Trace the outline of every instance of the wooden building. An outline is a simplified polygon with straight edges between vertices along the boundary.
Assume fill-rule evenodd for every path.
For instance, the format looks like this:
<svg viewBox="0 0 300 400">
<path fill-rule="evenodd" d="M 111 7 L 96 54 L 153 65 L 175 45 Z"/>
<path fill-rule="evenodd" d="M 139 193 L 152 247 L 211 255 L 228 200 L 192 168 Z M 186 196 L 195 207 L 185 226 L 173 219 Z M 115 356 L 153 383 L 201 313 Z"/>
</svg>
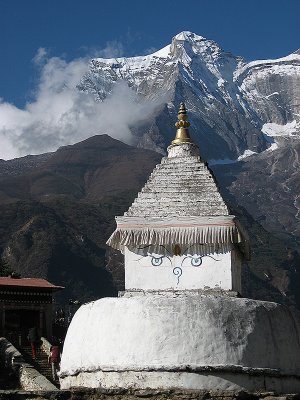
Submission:
<svg viewBox="0 0 300 400">
<path fill-rule="evenodd" d="M 29 328 L 36 326 L 41 336 L 51 338 L 52 334 L 53 306 L 53 292 L 63 289 L 63 287 L 54 285 L 44 279 L 28 278 L 22 278 L 0 277 L 0 335 L 5 337 L 12 342 L 20 345 L 25 343 Z"/>
</svg>

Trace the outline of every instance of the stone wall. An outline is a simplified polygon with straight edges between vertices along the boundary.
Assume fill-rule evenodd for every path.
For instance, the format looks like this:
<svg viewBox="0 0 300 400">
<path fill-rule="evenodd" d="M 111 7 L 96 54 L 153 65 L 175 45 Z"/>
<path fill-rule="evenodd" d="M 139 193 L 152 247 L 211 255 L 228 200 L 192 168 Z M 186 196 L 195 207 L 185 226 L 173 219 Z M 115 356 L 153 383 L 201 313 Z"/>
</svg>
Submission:
<svg viewBox="0 0 300 400">
<path fill-rule="evenodd" d="M 23 364 L 25 365 L 21 365 L 18 371 L 19 378 L 20 384 L 23 389 L 27 391 L 44 390 L 56 391 L 57 389 L 46 377 L 42 375 L 34 368 L 31 365 L 27 364 Z"/>
<path fill-rule="evenodd" d="M 25 362 L 21 353 L 5 338 L 1 336 L 0 341 L 0 362 L 8 369 L 13 371 L 15 375 L 19 378 L 20 385 L 23 389 L 27 391 L 46 390 L 53 391 L 57 391 L 57 388 L 46 378 L 42 375 L 31 365 Z M 43 346 L 47 346 L 48 342 L 44 339 Z M 10 397 L 12 400 L 17 399 L 17 397 Z M 0 394 L 0 399 L 2 398 Z"/>
</svg>

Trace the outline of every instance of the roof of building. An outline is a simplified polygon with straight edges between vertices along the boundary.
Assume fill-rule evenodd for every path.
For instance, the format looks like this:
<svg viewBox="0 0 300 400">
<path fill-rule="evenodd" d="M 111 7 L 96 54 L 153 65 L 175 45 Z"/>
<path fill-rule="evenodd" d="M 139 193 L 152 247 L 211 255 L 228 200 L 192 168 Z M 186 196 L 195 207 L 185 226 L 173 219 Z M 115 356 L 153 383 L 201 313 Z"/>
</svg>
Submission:
<svg viewBox="0 0 300 400">
<path fill-rule="evenodd" d="M 64 287 L 62 286 L 58 286 L 51 283 L 44 279 L 32 278 L 18 278 L 4 277 L 0 277 L 0 286 L 21 287 L 45 289 L 49 289 L 54 290 L 64 289 Z"/>
</svg>

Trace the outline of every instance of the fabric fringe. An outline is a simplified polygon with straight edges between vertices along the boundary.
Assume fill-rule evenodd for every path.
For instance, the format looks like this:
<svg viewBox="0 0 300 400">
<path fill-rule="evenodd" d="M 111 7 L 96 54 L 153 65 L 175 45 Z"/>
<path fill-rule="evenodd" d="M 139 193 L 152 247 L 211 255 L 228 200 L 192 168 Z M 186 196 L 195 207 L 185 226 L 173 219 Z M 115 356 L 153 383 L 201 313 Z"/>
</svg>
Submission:
<svg viewBox="0 0 300 400">
<path fill-rule="evenodd" d="M 238 243 L 242 241 L 242 237 L 234 224 L 233 226 L 212 226 L 194 227 L 174 228 L 170 227 L 166 228 L 154 228 L 144 227 L 131 229 L 121 228 L 117 228 L 106 243 L 113 248 L 123 251 L 124 246 L 136 246 L 153 244 L 154 245 L 179 244 L 183 245 L 199 243 L 200 244 L 223 244 Z"/>
<path fill-rule="evenodd" d="M 197 255 L 202 257 L 207 256 L 211 256 L 221 254 L 225 254 L 233 249 L 234 245 L 230 243 L 214 244 L 202 244 L 200 243 L 192 244 L 180 244 L 180 255 L 193 256 Z M 174 244 L 159 245 L 157 244 L 145 245 L 141 244 L 138 246 L 134 246 L 132 245 L 128 246 L 129 251 L 140 255 L 144 257 L 150 254 L 155 254 L 160 255 L 169 256 L 174 254 Z"/>
<path fill-rule="evenodd" d="M 139 248 L 150 246 L 152 252 L 156 247 L 158 251 L 160 246 L 172 246 L 176 244 L 186 247 L 193 245 L 196 246 L 201 254 L 222 253 L 229 251 L 236 245 L 243 254 L 246 259 L 250 260 L 249 238 L 233 215 L 226 215 L 224 216 L 208 216 L 176 217 L 156 218 L 134 217 L 128 216 L 116 217 L 117 228 L 108 240 L 106 244 L 124 253 L 124 246 Z"/>
</svg>

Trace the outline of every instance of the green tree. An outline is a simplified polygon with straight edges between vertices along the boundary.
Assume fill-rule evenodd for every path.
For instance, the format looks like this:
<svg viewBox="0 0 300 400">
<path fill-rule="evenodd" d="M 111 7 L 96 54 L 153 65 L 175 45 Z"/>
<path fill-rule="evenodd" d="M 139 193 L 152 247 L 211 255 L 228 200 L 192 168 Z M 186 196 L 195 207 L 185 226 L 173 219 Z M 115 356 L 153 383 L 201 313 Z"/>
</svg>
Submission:
<svg viewBox="0 0 300 400">
<path fill-rule="evenodd" d="M 7 262 L 2 260 L 1 258 L 0 260 L 0 275 L 1 277 L 5 277 L 11 274 L 12 272 L 12 271 Z"/>
</svg>

